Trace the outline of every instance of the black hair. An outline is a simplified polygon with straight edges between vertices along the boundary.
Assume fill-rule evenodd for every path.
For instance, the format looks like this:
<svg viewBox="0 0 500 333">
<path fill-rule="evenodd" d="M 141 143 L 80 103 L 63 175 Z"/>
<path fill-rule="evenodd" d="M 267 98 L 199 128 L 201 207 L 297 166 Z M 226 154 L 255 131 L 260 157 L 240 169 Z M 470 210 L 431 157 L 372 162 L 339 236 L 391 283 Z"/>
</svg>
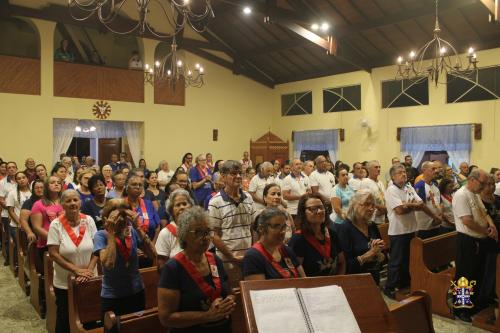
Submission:
<svg viewBox="0 0 500 333">
<path fill-rule="evenodd" d="M 186 152 L 182 158 L 182 160 L 181 165 L 185 163 L 186 160 L 188 155 L 191 155 L 192 158 L 193 154 L 189 152 L 187 152 L 187 154 Z"/>
<path fill-rule="evenodd" d="M 219 172 L 220 172 L 219 167 L 220 166 L 218 166 L 221 161 L 224 161 L 222 160 L 217 160 L 214 165 L 214 169 L 213 171 L 214 173 Z"/>
<path fill-rule="evenodd" d="M 102 174 L 95 174 L 91 176 L 88 181 L 88 188 L 92 195 L 94 194 L 93 191 L 94 186 L 99 182 L 97 181 L 101 181 L 105 187 L 106 182 Z"/>
<path fill-rule="evenodd" d="M 63 168 L 67 170 L 66 166 L 61 163 L 62 162 L 57 162 L 52 169 L 50 174 L 51 176 L 56 174 L 59 169 Z"/>
<path fill-rule="evenodd" d="M 321 232 L 325 235 L 325 228 L 328 224 L 329 220 L 328 211 L 326 203 L 323 200 L 323 196 L 318 193 L 307 193 L 302 195 L 299 201 L 297 211 L 297 217 L 299 221 L 302 233 L 308 233 L 312 234 L 313 233 L 310 225 L 307 221 L 306 212 L 306 202 L 310 199 L 319 199 L 322 203 L 324 207 L 325 211 L 325 219 L 321 225 Z"/>
</svg>

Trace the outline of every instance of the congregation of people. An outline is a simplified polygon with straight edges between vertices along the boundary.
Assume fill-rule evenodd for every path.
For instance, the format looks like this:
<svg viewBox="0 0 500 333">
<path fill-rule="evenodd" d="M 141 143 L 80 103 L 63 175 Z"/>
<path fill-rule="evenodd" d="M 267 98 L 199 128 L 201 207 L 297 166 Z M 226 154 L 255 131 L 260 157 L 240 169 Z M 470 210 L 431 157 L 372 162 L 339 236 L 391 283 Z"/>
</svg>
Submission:
<svg viewBox="0 0 500 333">
<path fill-rule="evenodd" d="M 120 315 L 144 310 L 146 305 L 145 286 L 140 273 L 141 268 L 156 266 L 160 274 L 158 286 L 158 315 L 161 323 L 172 332 L 231 332 L 231 313 L 237 307 L 233 289 L 238 287 L 241 280 L 281 279 L 367 273 L 388 297 L 394 298 L 397 291 L 410 287 L 410 242 L 415 236 L 424 239 L 451 232 L 457 231 L 456 279 L 463 277 L 476 282 L 472 308 L 456 309 L 455 314 L 461 320 L 470 322 L 472 316 L 495 300 L 496 255 L 499 251 L 498 232 L 500 225 L 500 169 L 493 168 L 490 173 L 463 161 L 457 171 L 439 161 L 425 161 L 418 169 L 413 166 L 412 156 L 393 158 L 391 167 L 383 173 L 379 161 L 373 160 L 348 164 L 321 155 L 304 162 L 299 159 L 266 161 L 254 165 L 248 151 L 238 160 L 214 160 L 212 154 L 185 153 L 178 168 L 171 169 L 167 160 L 152 169 L 142 158 L 134 168 L 126 153 L 113 154 L 110 161 L 101 168 L 92 157 L 80 158 L 64 155 L 50 168 L 27 157 L 22 172 L 15 161 L 0 162 L 0 200 L 4 238 L 5 265 L 9 265 L 9 238 L 16 241 L 16 233 L 22 230 L 30 242 L 36 242 L 37 271 L 43 273 L 43 257 L 47 251 L 54 264 L 53 286 L 56 298 L 56 333 L 70 333 L 68 307 L 68 275 L 74 275 L 78 283 L 84 283 L 98 274 L 102 276 L 100 312 L 102 320 L 108 310 Z M 387 223 L 390 246 L 388 252 L 378 226 Z M 387 266 L 387 280 L 382 282 L 380 273 Z"/>
</svg>

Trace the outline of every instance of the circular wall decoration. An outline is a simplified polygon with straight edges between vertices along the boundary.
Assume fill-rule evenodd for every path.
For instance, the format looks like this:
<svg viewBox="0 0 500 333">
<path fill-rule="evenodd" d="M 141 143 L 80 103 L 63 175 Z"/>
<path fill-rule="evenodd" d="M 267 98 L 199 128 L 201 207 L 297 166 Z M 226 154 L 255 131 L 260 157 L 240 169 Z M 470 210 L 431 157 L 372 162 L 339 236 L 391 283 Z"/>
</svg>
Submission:
<svg viewBox="0 0 500 333">
<path fill-rule="evenodd" d="M 107 119 L 111 112 L 111 107 L 109 103 L 105 101 L 97 101 L 93 106 L 92 110 L 94 115 L 99 119 Z"/>
</svg>

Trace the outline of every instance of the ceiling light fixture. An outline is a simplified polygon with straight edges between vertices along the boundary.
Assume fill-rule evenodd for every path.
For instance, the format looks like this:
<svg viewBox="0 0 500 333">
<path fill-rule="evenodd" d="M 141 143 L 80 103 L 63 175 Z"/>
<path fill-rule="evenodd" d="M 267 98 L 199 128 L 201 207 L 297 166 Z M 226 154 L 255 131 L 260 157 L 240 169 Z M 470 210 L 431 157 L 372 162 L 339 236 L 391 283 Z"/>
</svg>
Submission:
<svg viewBox="0 0 500 333">
<path fill-rule="evenodd" d="M 253 12 L 252 11 L 251 7 L 246 6 L 245 8 L 244 6 L 243 12 L 245 15 L 249 15 Z"/>
<path fill-rule="evenodd" d="M 317 23 L 313 23 L 311 26 L 311 28 L 313 31 L 317 31 L 319 29 L 319 25 Z"/>
<path fill-rule="evenodd" d="M 462 59 L 453 45 L 439 36 L 441 31 L 439 26 L 438 13 L 438 0 L 435 0 L 435 16 L 436 14 L 434 33 L 433 39 L 428 42 L 417 52 L 411 51 L 407 59 L 400 56 L 397 59 L 398 69 L 395 77 L 402 79 L 411 79 L 427 77 L 436 84 L 440 83 L 446 84 L 446 75 L 451 75 L 461 77 L 469 76 L 473 71 L 477 70 L 477 57 L 473 47 L 469 48 L 466 56 L 467 60 L 467 66 L 464 66 Z"/>
</svg>

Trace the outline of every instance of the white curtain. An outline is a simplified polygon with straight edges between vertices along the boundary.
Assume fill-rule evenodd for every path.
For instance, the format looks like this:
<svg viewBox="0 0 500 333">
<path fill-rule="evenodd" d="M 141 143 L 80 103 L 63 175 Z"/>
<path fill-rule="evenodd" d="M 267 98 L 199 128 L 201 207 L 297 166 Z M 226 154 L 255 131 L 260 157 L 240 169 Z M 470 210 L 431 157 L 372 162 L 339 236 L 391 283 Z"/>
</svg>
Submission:
<svg viewBox="0 0 500 333">
<path fill-rule="evenodd" d="M 89 132 L 75 132 L 75 137 L 88 138 L 119 138 L 125 136 L 125 134 L 123 126 L 123 122 L 117 121 L 93 120 L 79 120 L 77 125 L 84 129 L 90 129 L 91 127 L 95 127 L 95 131 Z"/>
<path fill-rule="evenodd" d="M 303 150 L 320 151 L 328 151 L 332 161 L 336 161 L 336 152 L 338 148 L 338 129 L 329 129 L 327 130 L 321 130 L 299 131 L 294 132 L 294 158 L 300 158 L 301 153 Z"/>
<path fill-rule="evenodd" d="M 65 153 L 68 149 L 74 136 L 75 132 L 75 128 L 78 124 L 78 120 L 74 119 L 54 119 L 53 124 L 53 161 L 55 162 L 59 161 L 60 154 Z"/>
<path fill-rule="evenodd" d="M 134 164 L 137 166 L 141 157 L 142 159 L 141 152 L 141 145 L 142 141 L 141 132 L 142 123 L 134 122 L 123 122 L 123 126 L 127 139 L 130 150 Z"/>
<path fill-rule="evenodd" d="M 449 159 L 451 166 L 454 170 L 458 171 L 460 163 L 465 162 L 469 163 L 470 156 L 470 152 L 467 150 L 456 150 L 452 151 L 448 151 Z"/>
<path fill-rule="evenodd" d="M 416 168 L 420 165 L 420 163 L 422 160 L 425 153 L 425 151 L 406 151 L 408 152 L 404 152 L 404 156 L 408 155 L 412 156 L 412 166 Z"/>
</svg>

